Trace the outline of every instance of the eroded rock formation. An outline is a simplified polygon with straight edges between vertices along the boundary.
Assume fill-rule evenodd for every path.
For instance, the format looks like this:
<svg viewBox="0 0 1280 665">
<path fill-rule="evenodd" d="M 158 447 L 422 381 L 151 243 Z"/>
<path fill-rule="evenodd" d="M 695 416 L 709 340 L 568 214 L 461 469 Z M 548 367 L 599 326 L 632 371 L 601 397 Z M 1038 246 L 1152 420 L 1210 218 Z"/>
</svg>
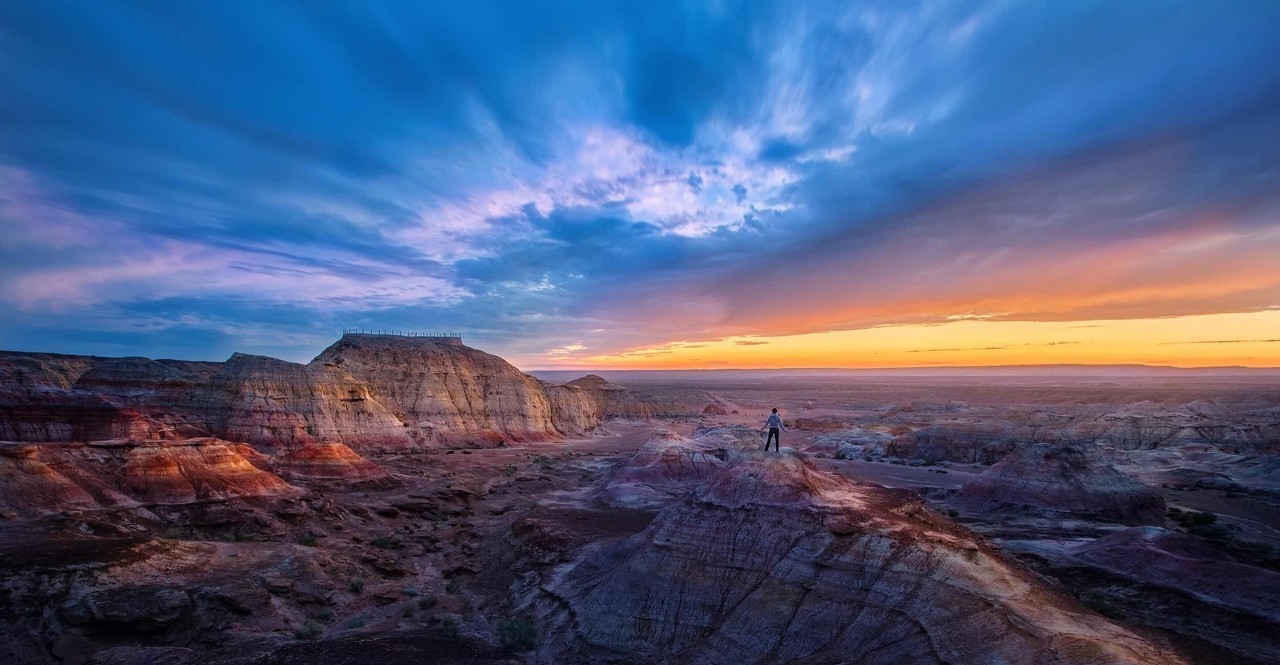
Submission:
<svg viewBox="0 0 1280 665">
<path fill-rule="evenodd" d="M 631 457 L 629 461 L 609 475 L 600 496 L 601 502 L 608 506 L 623 508 L 659 508 L 674 498 L 691 490 L 724 466 L 737 447 L 723 437 L 706 432 L 703 437 L 685 438 L 670 432 L 660 432 Z"/>
<path fill-rule="evenodd" d="M 942 663 L 1176 663 L 1181 661 L 1045 587 L 1036 577 L 1004 559 L 972 533 L 932 513 L 912 493 L 859 484 L 820 470 L 796 454 L 750 452 L 712 477 L 704 487 L 664 511 L 645 531 L 614 547 L 594 552 L 548 585 L 558 604 L 548 604 L 547 619 L 558 630 L 544 650 L 551 659 L 586 660 L 606 653 L 618 663 L 682 662 L 747 664 L 773 662 Z"/>
<path fill-rule="evenodd" d="M 953 462 L 990 464 L 998 460 L 1014 448 L 1009 439 L 1011 427 L 998 424 L 954 424 L 949 423 L 928 426 L 898 437 L 885 445 L 885 454 L 894 457 L 915 459 L 934 462 L 949 461 Z"/>
<path fill-rule="evenodd" d="M 1159 493 L 1098 459 L 1081 447 L 1056 444 L 1031 444 L 1020 448 L 963 486 L 957 496 L 958 504 L 970 510 L 981 512 L 1007 511 L 1024 515 L 1028 510 L 1111 520 L 1134 525 L 1163 525 L 1165 517 L 1165 502 Z"/>
<path fill-rule="evenodd" d="M 500 358 L 465 346 L 455 340 L 347 334 L 307 365 L 237 353 L 224 363 L 203 363 L 135 358 L 105 358 L 0 352 L 0 440 L 30 441 L 175 440 L 207 436 L 248 443 L 265 450 L 287 450 L 322 441 L 339 441 L 357 450 L 401 449 L 441 445 L 549 439 L 588 432 L 607 418 L 645 419 L 661 413 L 656 401 L 592 376 L 562 385 L 550 385 L 522 372 Z"/>
<path fill-rule="evenodd" d="M 309 481 L 335 481 L 345 485 L 366 486 L 372 485 L 381 486 L 395 485 L 395 481 L 387 471 L 378 465 L 360 456 L 348 447 L 340 443 L 327 442 L 307 445 L 294 450 L 278 459 L 274 467 L 287 478 Z"/>
<path fill-rule="evenodd" d="M 232 445 L 212 438 L 177 442 L 113 443 L 105 445 L 83 444 L 0 444 L 0 509 L 10 518 L 24 519 L 69 510 L 115 510 L 163 506 L 176 506 L 249 497 L 278 496 L 299 493 L 298 489 L 268 471 L 254 465 Z"/>
</svg>

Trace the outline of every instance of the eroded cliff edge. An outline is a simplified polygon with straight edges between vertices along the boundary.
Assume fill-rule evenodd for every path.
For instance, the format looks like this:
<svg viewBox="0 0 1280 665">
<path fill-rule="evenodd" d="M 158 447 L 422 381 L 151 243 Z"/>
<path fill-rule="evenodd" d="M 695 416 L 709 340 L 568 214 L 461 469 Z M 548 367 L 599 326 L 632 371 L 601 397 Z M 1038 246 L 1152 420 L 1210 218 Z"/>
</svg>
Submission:
<svg viewBox="0 0 1280 665">
<path fill-rule="evenodd" d="M 210 436 L 271 449 L 291 449 L 318 441 L 338 441 L 361 451 L 551 439 L 585 433 L 609 418 L 647 418 L 664 412 L 656 400 L 592 377 L 562 385 L 551 384 L 524 373 L 501 358 L 447 339 L 346 334 L 306 365 L 255 355 L 235 354 L 224 363 L 0 352 L 0 440 L 27 441 L 173 440 Z"/>
</svg>

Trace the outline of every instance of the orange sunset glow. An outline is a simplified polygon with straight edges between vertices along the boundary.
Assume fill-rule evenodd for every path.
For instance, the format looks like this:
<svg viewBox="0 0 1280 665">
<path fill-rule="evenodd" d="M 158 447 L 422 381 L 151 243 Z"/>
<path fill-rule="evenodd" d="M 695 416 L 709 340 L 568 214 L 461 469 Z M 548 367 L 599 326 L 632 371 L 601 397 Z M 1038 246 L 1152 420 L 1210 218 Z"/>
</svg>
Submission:
<svg viewBox="0 0 1280 665">
<path fill-rule="evenodd" d="M 941 324 L 880 326 L 866 329 L 770 337 L 735 337 L 709 342 L 679 342 L 636 349 L 619 354 L 588 357 L 583 362 L 600 368 L 665 369 L 742 367 L 757 368 L 819 367 L 864 368 L 1062 364 L 1141 364 L 1192 367 L 1234 366 L 1255 367 L 1280 366 L 1280 309 L 1261 312 L 1110 321 L 1042 322 L 961 320 Z"/>
</svg>

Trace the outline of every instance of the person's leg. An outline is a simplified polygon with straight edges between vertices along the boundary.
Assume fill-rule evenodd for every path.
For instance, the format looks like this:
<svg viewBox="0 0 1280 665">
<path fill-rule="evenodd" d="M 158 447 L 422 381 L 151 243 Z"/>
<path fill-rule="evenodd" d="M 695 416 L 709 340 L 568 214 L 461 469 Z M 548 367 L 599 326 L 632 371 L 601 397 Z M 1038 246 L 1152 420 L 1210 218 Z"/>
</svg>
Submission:
<svg viewBox="0 0 1280 665">
<path fill-rule="evenodd" d="M 769 444 L 773 443 L 775 451 L 778 449 L 779 432 L 779 428 L 770 428 L 765 448 L 766 452 L 769 448 Z"/>
</svg>

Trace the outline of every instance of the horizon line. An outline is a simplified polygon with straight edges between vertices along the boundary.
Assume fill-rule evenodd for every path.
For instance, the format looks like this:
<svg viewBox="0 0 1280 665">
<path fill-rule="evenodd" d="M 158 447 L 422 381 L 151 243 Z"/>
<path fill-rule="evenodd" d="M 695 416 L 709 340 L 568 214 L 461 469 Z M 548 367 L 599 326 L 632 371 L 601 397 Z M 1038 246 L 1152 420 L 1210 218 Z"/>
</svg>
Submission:
<svg viewBox="0 0 1280 665">
<path fill-rule="evenodd" d="M 1280 366 L 1217 365 L 1213 366 L 1188 366 L 1133 363 L 1045 363 L 1041 364 L 893 366 L 889 367 L 698 367 L 680 368 L 570 367 L 542 368 L 523 370 L 528 372 L 691 372 L 732 371 L 748 372 L 753 371 L 788 371 L 792 372 L 811 371 L 839 371 L 862 372 L 888 371 L 957 370 L 1038 369 L 1061 368 L 1084 369 L 1094 368 L 1135 369 L 1156 369 L 1198 372 L 1223 370 L 1254 372 L 1280 371 Z"/>
</svg>

